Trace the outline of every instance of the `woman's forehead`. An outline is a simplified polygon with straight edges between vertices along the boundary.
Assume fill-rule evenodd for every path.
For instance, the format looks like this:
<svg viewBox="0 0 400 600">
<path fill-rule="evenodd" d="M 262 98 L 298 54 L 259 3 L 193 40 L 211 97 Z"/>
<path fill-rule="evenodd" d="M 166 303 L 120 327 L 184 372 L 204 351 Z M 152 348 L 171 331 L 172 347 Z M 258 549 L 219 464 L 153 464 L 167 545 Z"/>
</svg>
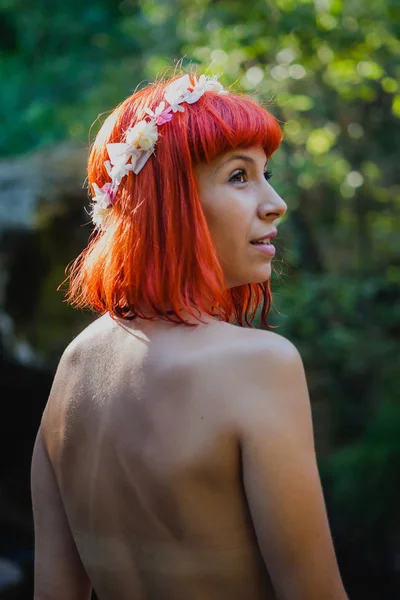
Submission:
<svg viewBox="0 0 400 600">
<path fill-rule="evenodd" d="M 268 160 L 264 149 L 256 146 L 252 147 L 244 148 L 236 148 L 220 154 L 209 164 L 213 167 L 219 170 L 221 168 L 236 160 L 242 160 L 249 163 L 254 163 L 256 164 L 261 163 L 265 164 Z"/>
<path fill-rule="evenodd" d="M 220 154 L 214 159 L 208 163 L 200 163 L 195 166 L 195 171 L 197 175 L 210 176 L 217 176 L 222 169 L 229 167 L 230 163 L 241 160 L 249 165 L 249 166 L 265 168 L 268 161 L 267 155 L 263 149 L 259 147 L 252 147 L 248 148 L 236 148 Z"/>
</svg>

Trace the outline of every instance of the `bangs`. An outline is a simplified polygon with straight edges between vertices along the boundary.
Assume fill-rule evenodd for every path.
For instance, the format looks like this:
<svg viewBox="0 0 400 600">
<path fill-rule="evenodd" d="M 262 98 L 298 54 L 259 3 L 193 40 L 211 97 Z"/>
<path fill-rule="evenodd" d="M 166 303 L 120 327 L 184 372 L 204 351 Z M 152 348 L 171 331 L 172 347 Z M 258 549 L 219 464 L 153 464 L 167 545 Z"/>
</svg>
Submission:
<svg viewBox="0 0 400 600">
<path fill-rule="evenodd" d="M 195 110 L 188 110 L 188 138 L 191 155 L 195 163 L 209 163 L 219 155 L 239 147 L 243 148 L 258 147 L 263 148 L 268 159 L 274 153 L 281 143 L 283 135 L 278 120 L 267 110 L 249 98 L 231 94 L 222 95 L 214 94 L 206 94 L 200 100 Z"/>
<path fill-rule="evenodd" d="M 160 319 L 174 323 L 193 325 L 180 315 L 180 308 L 197 319 L 195 312 L 250 327 L 261 306 L 261 324 L 268 327 L 267 318 L 272 302 L 270 280 L 260 283 L 246 283 L 229 289 L 202 206 L 194 170 L 195 163 L 209 163 L 222 154 L 238 148 L 262 148 L 268 158 L 277 150 L 283 138 L 279 122 L 268 110 L 247 96 L 235 93 L 220 94 L 210 90 L 197 100 L 194 106 L 188 105 L 174 115 L 172 120 L 162 125 L 156 150 L 138 176 L 131 172 L 123 179 L 103 230 L 95 230 L 88 245 L 70 266 L 68 301 L 76 307 L 89 308 L 123 318 Z M 143 110 L 147 107 L 154 111 L 163 100 L 166 87 L 180 75 L 170 79 L 163 79 L 134 93 L 118 106 L 103 124 L 90 153 L 88 165 L 88 180 L 93 192 L 109 181 L 107 144 L 124 142 L 127 130 L 143 119 Z"/>
</svg>

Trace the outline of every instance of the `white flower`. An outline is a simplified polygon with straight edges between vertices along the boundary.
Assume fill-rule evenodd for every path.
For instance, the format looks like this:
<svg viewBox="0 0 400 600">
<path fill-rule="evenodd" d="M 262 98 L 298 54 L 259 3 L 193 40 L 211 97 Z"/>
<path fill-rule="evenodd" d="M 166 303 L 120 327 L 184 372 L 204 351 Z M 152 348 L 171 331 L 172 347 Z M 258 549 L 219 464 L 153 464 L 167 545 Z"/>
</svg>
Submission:
<svg viewBox="0 0 400 600">
<path fill-rule="evenodd" d="M 183 103 L 192 104 L 198 101 L 205 92 L 212 91 L 221 94 L 228 93 L 218 81 L 218 76 L 209 77 L 202 74 L 198 80 L 195 75 L 193 85 L 188 74 L 170 83 L 165 92 L 164 97 L 169 104 L 167 108 L 164 100 L 153 110 L 145 106 L 144 111 L 152 120 L 141 119 L 133 128 L 129 128 L 126 133 L 126 142 L 110 143 L 106 145 L 109 159 L 103 163 L 112 182 L 105 183 L 101 189 L 95 182 L 93 188 L 95 192 L 91 206 L 91 216 L 93 221 L 98 228 L 102 228 L 103 221 L 109 212 L 114 202 L 121 180 L 132 170 L 136 175 L 141 171 L 148 159 L 153 153 L 158 137 L 158 131 L 157 127 L 170 121 L 174 113 L 184 111 Z"/>
<path fill-rule="evenodd" d="M 172 111 L 173 113 L 180 112 L 184 112 L 184 107 L 177 103 L 178 104 L 173 104 L 171 105 Z"/>
<path fill-rule="evenodd" d="M 174 81 L 168 86 L 164 95 L 165 98 L 170 105 L 174 113 L 178 111 L 180 112 L 184 112 L 184 108 L 180 104 L 186 101 L 186 99 L 190 94 L 189 88 L 193 87 L 190 81 L 189 75 L 186 74 L 180 78 Z"/>
<path fill-rule="evenodd" d="M 201 96 L 207 91 L 208 79 L 203 73 L 197 81 L 196 75 L 194 78 L 195 84 L 193 90 L 189 96 L 186 101 L 188 104 L 192 104 L 198 101 Z"/>
<path fill-rule="evenodd" d="M 172 96 L 176 97 L 177 96 L 186 94 L 187 92 L 192 86 L 189 75 L 187 74 L 170 83 L 167 88 L 165 94 L 165 98 L 166 96 L 168 103 L 169 101 L 167 96 Z"/>
<path fill-rule="evenodd" d="M 194 77 L 195 85 L 194 85 L 190 100 L 187 102 L 191 104 L 195 102 L 207 91 L 207 80 L 206 75 L 202 74 L 198 81 L 196 76 Z"/>
<path fill-rule="evenodd" d="M 109 172 L 109 174 L 114 184 L 118 187 L 121 182 L 122 178 L 126 176 L 129 172 L 133 170 L 131 164 L 127 164 L 126 162 L 121 160 L 121 161 L 114 165 Z M 129 161 L 130 154 L 127 158 Z"/>
<path fill-rule="evenodd" d="M 110 160 L 105 162 L 104 164 L 108 174 L 111 178 L 114 184 L 118 187 L 123 177 L 127 175 L 133 168 L 128 163 L 132 155 L 133 150 L 127 143 L 110 143 L 106 145 Z"/>
<path fill-rule="evenodd" d="M 107 150 L 110 160 L 111 165 L 115 165 L 123 162 L 127 162 L 129 158 L 130 152 L 130 148 L 128 144 L 124 143 L 108 143 L 106 146 Z"/>
<path fill-rule="evenodd" d="M 93 197 L 93 202 L 95 202 L 98 207 L 102 209 L 106 209 L 112 204 L 110 188 L 111 188 L 111 184 L 106 184 L 101 188 L 95 183 L 93 183 L 92 186 L 96 194 Z"/>
<path fill-rule="evenodd" d="M 93 183 L 92 186 L 96 195 L 93 196 L 93 200 L 90 206 L 91 211 L 89 213 L 94 223 L 97 228 L 101 228 L 103 222 L 110 210 L 112 206 L 113 198 L 113 188 L 111 183 L 107 183 L 101 188 L 95 183 Z"/>
<path fill-rule="evenodd" d="M 132 128 L 127 131 L 126 140 L 130 147 L 147 151 L 153 148 L 158 138 L 158 132 L 156 124 L 152 121 L 148 122 L 148 121 L 143 120 L 139 122 Z"/>
<path fill-rule="evenodd" d="M 218 76 L 209 77 L 202 74 L 198 80 L 196 76 L 194 76 L 194 84 L 193 88 L 191 92 L 188 91 L 185 96 L 183 101 L 189 104 L 192 104 L 198 101 L 203 94 L 208 91 L 213 91 L 219 93 L 228 93 L 218 81 Z"/>
<path fill-rule="evenodd" d="M 218 80 L 218 76 L 214 76 L 207 79 L 206 85 L 207 91 L 213 91 L 219 93 L 226 93 L 226 91 Z"/>
<path fill-rule="evenodd" d="M 155 121 L 161 114 L 164 111 L 165 107 L 165 103 L 163 100 L 156 108 L 154 112 L 149 108 L 145 108 L 144 111 L 146 113 Z"/>
<path fill-rule="evenodd" d="M 90 215 L 93 222 L 97 228 L 101 229 L 104 221 L 106 217 L 109 213 L 110 212 L 110 208 L 104 208 L 96 203 L 91 205 L 91 210 Z"/>
</svg>

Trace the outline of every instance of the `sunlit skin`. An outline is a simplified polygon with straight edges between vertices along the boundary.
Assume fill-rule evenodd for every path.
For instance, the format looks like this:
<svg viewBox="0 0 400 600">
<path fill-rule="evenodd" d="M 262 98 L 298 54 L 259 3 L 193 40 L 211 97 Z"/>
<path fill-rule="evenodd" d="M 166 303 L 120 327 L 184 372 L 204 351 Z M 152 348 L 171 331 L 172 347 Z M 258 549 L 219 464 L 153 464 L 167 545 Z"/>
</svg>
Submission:
<svg viewBox="0 0 400 600">
<path fill-rule="evenodd" d="M 300 356 L 291 342 L 273 332 L 240 327 L 210 318 L 196 328 L 157 321 L 112 319 L 104 314 L 72 341 L 61 359 L 36 442 L 32 464 L 32 493 L 35 527 L 35 600 L 90 600 L 93 585 L 99 600 L 323 600 L 347 600 L 338 570 L 325 509 L 314 450 L 311 414 L 306 380 Z M 249 242 L 270 232 L 286 211 L 286 205 L 265 178 L 266 156 L 261 149 L 253 148 L 225 154 L 209 164 L 196 166 L 200 197 L 228 286 L 267 281 L 271 274 L 271 259 Z"/>
<path fill-rule="evenodd" d="M 271 277 L 273 259 L 251 245 L 250 241 L 266 235 L 279 225 L 277 221 L 283 217 L 287 210 L 287 205 L 270 184 L 269 180 L 272 175 L 265 152 L 260 147 L 245 149 L 236 149 L 219 156 L 208 164 L 202 163 L 196 165 L 194 169 L 200 200 L 225 278 L 227 288 L 250 283 L 263 283 Z M 193 306 L 193 310 L 197 317 L 208 323 L 215 322 L 215 318 L 201 314 Z M 192 317 L 187 310 L 181 310 L 179 314 L 188 322 L 197 323 L 197 319 Z M 158 328 L 170 328 L 171 324 L 160 320 L 156 322 Z M 144 328 L 154 328 L 153 322 L 148 323 L 142 319 L 138 319 Z"/>
<path fill-rule="evenodd" d="M 264 151 L 258 148 L 236 149 L 217 158 L 209 164 L 199 164 L 195 168 L 201 202 L 225 277 L 228 288 L 250 283 L 262 283 L 271 277 L 271 265 L 272 259 L 250 244 L 250 241 L 263 236 L 276 227 L 276 220 L 282 217 L 287 211 L 287 205 L 268 182 L 270 175 L 267 158 Z"/>
<path fill-rule="evenodd" d="M 259 147 L 245 149 L 236 149 L 219 156 L 208 164 L 202 163 L 195 166 L 194 170 L 198 186 L 199 195 L 205 216 L 225 278 L 226 284 L 228 288 L 250 283 L 263 283 L 271 277 L 273 259 L 251 245 L 250 241 L 268 234 L 278 225 L 277 221 L 283 217 L 287 210 L 287 205 L 270 184 L 271 173 L 265 152 Z M 198 322 L 185 310 L 181 310 L 179 314 L 189 322 Z M 209 323 L 217 320 L 209 316 L 201 315 L 201 319 Z M 162 328 L 171 326 L 158 321 L 157 326 Z M 143 327 L 154 327 L 144 322 Z M 200 313 L 194 308 L 194 312 L 200 317 Z"/>
</svg>

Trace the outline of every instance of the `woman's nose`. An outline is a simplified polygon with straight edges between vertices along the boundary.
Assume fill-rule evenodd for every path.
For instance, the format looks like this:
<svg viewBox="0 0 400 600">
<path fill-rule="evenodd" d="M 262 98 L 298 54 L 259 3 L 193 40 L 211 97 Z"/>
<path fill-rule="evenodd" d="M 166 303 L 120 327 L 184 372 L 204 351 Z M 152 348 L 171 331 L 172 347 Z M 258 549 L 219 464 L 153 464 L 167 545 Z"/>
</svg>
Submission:
<svg viewBox="0 0 400 600">
<path fill-rule="evenodd" d="M 274 216 L 276 218 L 280 218 L 286 213 L 287 209 L 287 205 L 283 199 L 279 195 L 270 185 L 269 188 L 269 193 L 266 199 L 264 197 L 264 200 L 260 206 L 260 215 L 262 218 L 266 218 L 270 216 Z"/>
</svg>

